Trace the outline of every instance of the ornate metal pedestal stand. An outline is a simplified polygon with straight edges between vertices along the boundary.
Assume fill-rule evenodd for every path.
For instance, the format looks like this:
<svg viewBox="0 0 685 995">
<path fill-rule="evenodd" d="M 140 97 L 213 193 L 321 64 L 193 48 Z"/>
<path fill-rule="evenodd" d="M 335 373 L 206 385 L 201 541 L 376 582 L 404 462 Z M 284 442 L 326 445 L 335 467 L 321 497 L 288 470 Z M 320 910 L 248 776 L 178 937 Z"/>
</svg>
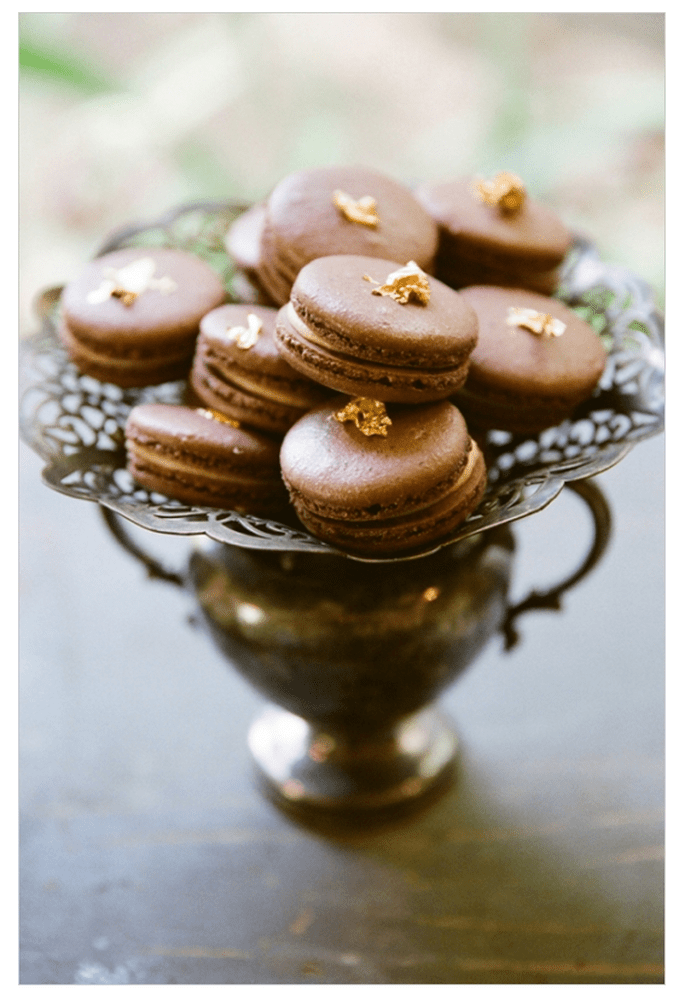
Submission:
<svg viewBox="0 0 685 995">
<path fill-rule="evenodd" d="M 663 430 L 663 324 L 649 288 L 629 272 L 602 264 L 593 246 L 579 239 L 567 263 L 560 297 L 591 321 L 608 346 L 609 362 L 597 393 L 572 419 L 533 438 L 492 431 L 486 442 L 490 482 L 480 507 L 455 532 L 418 556 L 380 563 L 344 556 L 298 528 L 228 511 L 184 505 L 141 489 L 126 472 L 122 429 L 131 406 L 149 400 L 180 401 L 183 383 L 127 391 L 80 375 L 68 361 L 55 332 L 60 289 L 44 292 L 39 302 L 42 330 L 25 343 L 21 428 L 24 439 L 46 461 L 42 476 L 48 485 L 66 495 L 98 502 L 114 536 L 146 565 L 150 575 L 189 587 L 213 638 L 232 664 L 274 703 L 253 724 L 248 741 L 262 781 L 271 796 L 290 809 L 361 813 L 394 811 L 429 796 L 445 782 L 456 754 L 456 737 L 432 704 L 497 631 L 513 643 L 515 616 L 530 608 L 558 607 L 560 595 L 595 565 L 609 536 L 609 513 L 599 488 L 588 479 L 618 463 L 637 442 Z M 596 539 L 575 575 L 545 594 L 534 594 L 516 607 L 507 602 L 514 547 L 510 524 L 547 506 L 567 484 L 585 500 L 592 514 Z M 160 221 L 119 232 L 101 251 L 132 244 L 167 244 L 196 251 L 223 271 L 230 290 L 235 285 L 222 241 L 227 225 L 243 208 L 234 205 L 196 205 L 176 210 Z M 157 532 L 198 537 L 185 574 L 169 572 L 138 546 L 123 521 Z"/>
</svg>

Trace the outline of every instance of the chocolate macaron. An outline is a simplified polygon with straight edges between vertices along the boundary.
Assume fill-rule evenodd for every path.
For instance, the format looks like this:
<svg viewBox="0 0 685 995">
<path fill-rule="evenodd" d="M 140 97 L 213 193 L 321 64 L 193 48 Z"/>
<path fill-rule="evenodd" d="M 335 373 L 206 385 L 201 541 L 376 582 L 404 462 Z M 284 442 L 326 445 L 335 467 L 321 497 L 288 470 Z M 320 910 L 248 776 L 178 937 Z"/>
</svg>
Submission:
<svg viewBox="0 0 685 995">
<path fill-rule="evenodd" d="M 343 397 L 306 413 L 286 434 L 281 450 L 281 470 L 296 513 L 310 532 L 342 550 L 370 559 L 406 553 L 414 554 L 453 531 L 478 505 L 486 487 L 486 473 L 482 454 L 470 435 L 460 411 L 447 400 L 418 406 L 389 406 L 362 398 Z"/>
<path fill-rule="evenodd" d="M 408 187 L 372 169 L 352 166 L 307 169 L 289 175 L 278 183 L 267 199 L 257 271 L 259 282 L 278 305 L 288 302 L 292 285 L 300 269 L 315 258 L 336 254 L 352 254 L 379 257 L 401 263 L 413 260 L 424 270 L 431 272 L 438 243 L 437 224 Z"/>
<path fill-rule="evenodd" d="M 458 288 L 474 284 L 489 284 L 520 287 L 547 294 L 553 294 L 559 283 L 558 269 L 572 243 L 571 233 L 552 209 L 529 196 L 522 181 L 514 174 L 502 172 L 490 180 L 470 179 L 420 186 L 415 194 L 439 225 L 440 239 L 435 265 L 435 274 L 450 286 Z"/>
<path fill-rule="evenodd" d="M 145 488 L 192 505 L 209 506 L 268 516 L 287 507 L 287 495 L 280 476 L 278 442 L 268 436 L 242 428 L 212 411 L 168 404 L 142 404 L 131 408 L 125 429 L 128 469 L 134 479 Z"/>
<path fill-rule="evenodd" d="M 282 436 L 303 413 L 327 398 L 330 392 L 296 370 L 283 359 L 274 341 L 274 328 L 277 311 L 270 307 L 227 304 L 213 310 L 202 318 L 189 384 L 201 403 L 242 424 Z"/>
<path fill-rule="evenodd" d="M 466 379 L 470 354 L 477 342 L 477 315 L 459 293 L 421 271 L 413 262 L 399 268 L 391 260 L 360 256 L 339 255 L 315 259 L 301 270 L 293 286 L 290 303 L 279 310 L 276 325 L 276 341 L 287 361 L 299 371 L 327 387 L 349 394 L 366 396 L 383 401 L 413 404 L 438 400 L 452 395 Z"/>
<path fill-rule="evenodd" d="M 60 335 L 72 360 L 81 372 L 122 387 L 136 387 L 156 384 L 185 377 L 191 365 L 201 317 L 226 299 L 225 288 L 218 274 L 198 256 L 180 250 L 164 248 L 127 248 L 104 255 L 89 263 L 75 280 L 67 285 L 62 295 Z"/>
<path fill-rule="evenodd" d="M 473 286 L 460 291 L 479 317 L 479 341 L 472 354 L 467 381 L 454 398 L 473 430 L 501 429 L 517 433 L 536 432 L 560 423 L 594 392 L 606 364 L 606 350 L 593 328 L 559 300 L 525 290 L 487 286 Z"/>
<path fill-rule="evenodd" d="M 258 273 L 261 254 L 261 241 L 266 211 L 264 203 L 257 203 L 250 207 L 233 222 L 227 231 L 224 242 L 228 254 L 235 266 L 237 271 L 233 279 L 233 285 L 239 300 L 246 303 L 262 304 L 268 306 L 274 303 L 270 296 L 260 283 Z"/>
</svg>

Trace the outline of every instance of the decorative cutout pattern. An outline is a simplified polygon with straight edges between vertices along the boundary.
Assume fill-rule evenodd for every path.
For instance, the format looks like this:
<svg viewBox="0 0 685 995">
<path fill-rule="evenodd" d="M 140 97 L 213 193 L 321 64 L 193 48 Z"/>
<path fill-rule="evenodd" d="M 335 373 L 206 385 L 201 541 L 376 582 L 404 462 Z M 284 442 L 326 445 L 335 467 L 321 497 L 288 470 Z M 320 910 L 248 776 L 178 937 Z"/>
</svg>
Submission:
<svg viewBox="0 0 685 995">
<path fill-rule="evenodd" d="M 568 481 L 590 477 L 619 462 L 637 442 L 663 431 L 664 405 L 663 321 L 648 285 L 624 269 L 602 263 L 593 245 L 578 238 L 565 265 L 558 296 L 593 325 L 609 349 L 608 364 L 595 396 L 564 423 L 530 438 L 490 431 L 485 447 L 489 468 L 488 488 L 479 508 L 453 533 L 419 555 L 493 527 L 536 513 L 552 501 Z M 334 552 L 328 545 L 295 527 L 229 511 L 188 506 L 137 486 L 125 469 L 124 424 L 133 404 L 155 401 L 181 403 L 182 381 L 143 389 L 123 389 L 80 374 L 69 361 L 58 339 L 59 288 L 51 288 L 38 299 L 41 330 L 23 343 L 20 427 L 23 438 L 45 461 L 43 476 L 49 486 L 69 496 L 98 502 L 145 529 L 179 535 L 203 534 L 223 543 L 271 551 Z M 100 254 L 130 245 L 165 245 L 194 251 L 219 270 L 234 301 L 231 264 L 222 242 L 229 224 L 248 206 L 222 203 L 181 207 L 154 224 L 123 230 L 104 246 Z"/>
</svg>

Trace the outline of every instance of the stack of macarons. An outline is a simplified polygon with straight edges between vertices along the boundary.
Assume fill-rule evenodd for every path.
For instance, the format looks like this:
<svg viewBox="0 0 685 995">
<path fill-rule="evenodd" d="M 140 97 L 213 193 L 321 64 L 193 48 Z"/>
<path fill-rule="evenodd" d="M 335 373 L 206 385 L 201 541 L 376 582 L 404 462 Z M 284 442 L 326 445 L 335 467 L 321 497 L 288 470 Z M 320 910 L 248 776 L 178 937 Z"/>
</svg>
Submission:
<svg viewBox="0 0 685 995">
<path fill-rule="evenodd" d="M 327 399 L 331 392 L 290 365 L 278 349 L 275 336 L 277 309 L 257 305 L 225 304 L 211 311 L 201 320 L 189 382 L 190 389 L 202 405 L 254 429 L 281 436 L 310 408 Z"/>
<path fill-rule="evenodd" d="M 331 255 L 308 262 L 295 279 L 289 302 L 278 311 L 275 336 L 284 356 L 295 369 L 339 393 L 336 398 L 309 411 L 288 430 L 281 449 L 281 470 L 297 515 L 311 533 L 351 553 L 379 556 L 412 551 L 448 534 L 474 510 L 485 492 L 486 472 L 483 456 L 457 407 L 448 400 L 466 381 L 470 356 L 478 340 L 477 315 L 460 294 L 425 273 L 414 263 L 399 267 L 390 259 L 353 255 Z"/>
<path fill-rule="evenodd" d="M 415 191 L 373 170 L 361 167 L 329 167 L 292 173 L 230 227 L 224 244 L 241 279 L 239 303 L 227 301 L 224 285 L 208 264 L 189 252 L 167 249 L 126 249 L 95 259 L 63 293 L 60 334 L 71 358 L 82 372 L 126 388 L 179 379 L 186 380 L 184 405 L 136 404 L 125 427 L 129 470 L 139 485 L 183 502 L 284 519 L 291 508 L 309 531 L 349 554 L 376 558 L 417 553 L 449 534 L 475 510 L 485 493 L 488 472 L 477 439 L 493 427 L 527 434 L 561 421 L 594 391 L 604 367 L 605 351 L 594 330 L 553 296 L 559 266 L 570 245 L 570 235 L 552 212 L 529 198 L 518 178 L 502 173 L 492 181 L 424 186 Z"/>
</svg>

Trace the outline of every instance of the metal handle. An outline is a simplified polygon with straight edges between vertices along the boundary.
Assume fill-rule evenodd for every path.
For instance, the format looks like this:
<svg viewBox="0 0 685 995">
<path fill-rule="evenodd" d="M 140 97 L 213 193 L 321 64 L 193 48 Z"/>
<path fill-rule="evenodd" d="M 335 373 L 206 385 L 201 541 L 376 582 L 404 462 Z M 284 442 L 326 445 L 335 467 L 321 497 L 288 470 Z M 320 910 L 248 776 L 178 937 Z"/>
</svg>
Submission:
<svg viewBox="0 0 685 995">
<path fill-rule="evenodd" d="M 506 650 L 511 650 L 517 643 L 520 637 L 514 626 L 515 620 L 525 612 L 533 610 L 561 610 L 561 596 L 577 583 L 592 570 L 606 550 L 611 534 L 611 512 L 605 496 L 594 480 L 588 478 L 568 482 L 567 486 L 584 500 L 592 515 L 595 530 L 594 539 L 589 551 L 582 563 L 567 579 L 543 593 L 533 591 L 518 604 L 509 608 L 502 627 Z"/>
<path fill-rule="evenodd" d="M 123 524 L 123 518 L 104 505 L 100 505 L 101 513 L 108 528 L 120 546 L 142 563 L 146 567 L 147 576 L 151 579 L 160 579 L 184 588 L 186 583 L 184 576 L 176 571 L 168 570 L 154 557 L 143 550 L 131 537 L 128 531 Z"/>
<path fill-rule="evenodd" d="M 511 650 L 520 639 L 514 624 L 516 619 L 529 610 L 561 610 L 561 596 L 586 576 L 597 563 L 605 551 L 611 535 L 611 513 L 604 494 L 596 483 L 589 478 L 570 482 L 566 485 L 582 498 L 591 512 L 595 530 L 594 539 L 587 555 L 579 567 L 565 580 L 543 593 L 532 591 L 524 600 L 508 609 L 501 631 L 504 637 L 506 650 Z M 168 569 L 133 540 L 124 525 L 122 518 L 105 505 L 100 505 L 101 512 L 108 528 L 118 543 L 144 565 L 149 578 L 163 580 L 184 588 L 187 582 L 183 574 Z"/>
</svg>

